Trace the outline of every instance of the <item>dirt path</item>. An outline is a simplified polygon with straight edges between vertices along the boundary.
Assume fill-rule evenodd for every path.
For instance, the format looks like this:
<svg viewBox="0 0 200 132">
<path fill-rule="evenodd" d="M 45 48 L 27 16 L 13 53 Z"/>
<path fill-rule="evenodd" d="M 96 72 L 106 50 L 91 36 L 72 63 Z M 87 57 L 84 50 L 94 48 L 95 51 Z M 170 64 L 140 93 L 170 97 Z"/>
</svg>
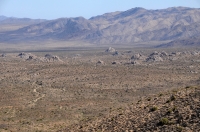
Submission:
<svg viewBox="0 0 200 132">
<path fill-rule="evenodd" d="M 31 101 L 30 101 L 28 106 L 31 107 L 35 106 L 38 101 L 39 100 L 45 97 L 45 94 L 43 94 L 37 91 L 38 88 L 34 88 L 33 91 L 34 95 L 35 93 L 37 98 Z"/>
</svg>

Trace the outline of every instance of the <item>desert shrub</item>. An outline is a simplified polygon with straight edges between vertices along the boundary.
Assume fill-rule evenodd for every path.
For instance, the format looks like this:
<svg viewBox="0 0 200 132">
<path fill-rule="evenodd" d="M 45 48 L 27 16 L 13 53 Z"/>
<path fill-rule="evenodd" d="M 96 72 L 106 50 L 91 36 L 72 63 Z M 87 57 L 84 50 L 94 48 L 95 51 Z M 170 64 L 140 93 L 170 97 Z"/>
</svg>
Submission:
<svg viewBox="0 0 200 132">
<path fill-rule="evenodd" d="M 173 112 L 177 110 L 177 107 L 175 105 L 172 109 Z"/>
<path fill-rule="evenodd" d="M 161 118 L 158 124 L 161 125 L 168 125 L 169 124 L 169 120 L 166 118 Z"/>
<path fill-rule="evenodd" d="M 172 113 L 172 109 L 169 109 L 167 112 L 167 114 L 171 114 Z"/>
<path fill-rule="evenodd" d="M 160 92 L 159 97 L 163 96 L 162 92 L 161 94 Z"/>
<path fill-rule="evenodd" d="M 187 89 L 191 87 L 189 86 L 184 87 Z"/>
<path fill-rule="evenodd" d="M 176 111 L 177 109 L 177 107 L 175 105 L 173 108 L 169 108 L 166 113 L 167 114 L 171 114 L 171 113 Z"/>
<path fill-rule="evenodd" d="M 177 126 L 176 129 L 178 132 L 182 132 L 183 131 L 183 127 L 179 126 Z"/>
<path fill-rule="evenodd" d="M 152 112 L 157 110 L 158 108 L 155 106 L 154 106 L 149 110 Z"/>
</svg>

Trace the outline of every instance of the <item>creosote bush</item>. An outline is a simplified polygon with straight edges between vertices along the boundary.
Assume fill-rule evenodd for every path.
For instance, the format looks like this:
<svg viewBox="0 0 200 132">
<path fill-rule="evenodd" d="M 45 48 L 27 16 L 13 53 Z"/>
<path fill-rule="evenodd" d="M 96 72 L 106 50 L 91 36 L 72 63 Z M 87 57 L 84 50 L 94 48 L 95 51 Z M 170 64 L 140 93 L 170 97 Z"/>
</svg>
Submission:
<svg viewBox="0 0 200 132">
<path fill-rule="evenodd" d="M 178 132 L 182 132 L 183 131 L 183 127 L 181 126 L 177 126 L 176 129 Z"/>
<path fill-rule="evenodd" d="M 169 124 L 169 120 L 166 118 L 161 118 L 160 122 L 157 124 L 162 125 L 168 125 Z"/>
<path fill-rule="evenodd" d="M 154 106 L 149 110 L 152 112 L 157 110 L 158 108 L 155 106 Z"/>
</svg>

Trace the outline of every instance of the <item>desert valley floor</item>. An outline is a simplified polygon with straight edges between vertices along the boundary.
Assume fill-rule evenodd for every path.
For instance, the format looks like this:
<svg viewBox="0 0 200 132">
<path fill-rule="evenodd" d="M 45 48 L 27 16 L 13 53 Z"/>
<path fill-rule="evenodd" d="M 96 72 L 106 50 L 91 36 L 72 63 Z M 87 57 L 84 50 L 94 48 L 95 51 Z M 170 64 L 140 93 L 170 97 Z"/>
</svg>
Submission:
<svg viewBox="0 0 200 132">
<path fill-rule="evenodd" d="M 61 51 L 43 51 L 9 52 L 1 53 L 0 62 L 0 132 L 21 131 L 27 132 L 46 131 L 46 132 L 63 131 L 68 130 L 65 128 L 74 128 L 74 125 L 93 121 L 106 116 L 113 112 L 119 111 L 137 103 L 140 100 L 165 93 L 174 90 L 182 88 L 200 85 L 200 49 L 180 49 L 176 48 L 170 49 L 148 49 L 119 48 L 116 50 L 112 48 L 104 49 L 106 48 L 85 48 L 79 49 L 75 48 Z"/>
</svg>

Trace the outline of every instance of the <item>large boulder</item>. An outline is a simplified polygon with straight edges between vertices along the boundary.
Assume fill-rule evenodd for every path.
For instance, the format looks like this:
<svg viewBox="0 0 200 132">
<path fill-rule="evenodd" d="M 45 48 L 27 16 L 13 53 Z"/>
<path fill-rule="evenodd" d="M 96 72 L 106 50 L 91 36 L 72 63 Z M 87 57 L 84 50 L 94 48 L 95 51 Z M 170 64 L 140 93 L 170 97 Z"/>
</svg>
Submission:
<svg viewBox="0 0 200 132">
<path fill-rule="evenodd" d="M 192 55 L 196 56 L 200 55 L 200 51 L 192 51 L 191 54 Z"/>
<path fill-rule="evenodd" d="M 30 58 L 29 57 L 29 53 L 26 53 L 22 52 L 18 54 L 18 57 L 26 59 Z"/>
<path fill-rule="evenodd" d="M 46 54 L 44 58 L 45 60 L 49 62 L 54 61 L 61 61 L 59 57 L 57 56 L 52 55 L 50 54 Z"/>
<path fill-rule="evenodd" d="M 4 52 L 3 55 L 2 53 L 0 57 L 6 57 L 6 54 Z"/>
<path fill-rule="evenodd" d="M 118 53 L 120 52 L 116 51 L 111 55 L 116 56 L 120 54 Z"/>
<path fill-rule="evenodd" d="M 104 61 L 100 60 L 98 60 L 96 64 L 104 65 L 105 64 Z"/>
<path fill-rule="evenodd" d="M 164 59 L 159 56 L 149 56 L 146 60 L 146 62 L 162 62 L 163 60 Z"/>
<path fill-rule="evenodd" d="M 131 58 L 131 60 L 145 60 L 146 58 L 147 57 L 143 55 L 138 53 L 139 54 L 134 54 Z"/>
<path fill-rule="evenodd" d="M 117 51 L 113 48 L 111 47 L 109 47 L 109 48 L 105 50 L 105 52 L 109 52 L 113 53 Z"/>
<path fill-rule="evenodd" d="M 136 65 L 140 65 L 140 63 L 136 60 L 132 61 L 131 60 L 131 64 Z"/>
<path fill-rule="evenodd" d="M 149 55 L 146 59 L 146 62 L 159 62 L 163 61 L 163 58 L 162 57 L 167 55 L 167 53 L 163 52 L 162 53 L 155 51 L 153 53 Z"/>
<path fill-rule="evenodd" d="M 30 53 L 26 53 L 22 52 L 18 54 L 17 57 L 19 57 L 23 59 L 28 60 L 36 58 L 36 56 Z"/>
<path fill-rule="evenodd" d="M 168 53 L 164 51 L 163 50 L 160 54 L 160 57 L 167 57 L 168 55 Z"/>
<path fill-rule="evenodd" d="M 156 51 L 154 51 L 154 52 L 149 55 L 151 56 L 158 55 L 162 54 L 160 52 Z"/>
</svg>

